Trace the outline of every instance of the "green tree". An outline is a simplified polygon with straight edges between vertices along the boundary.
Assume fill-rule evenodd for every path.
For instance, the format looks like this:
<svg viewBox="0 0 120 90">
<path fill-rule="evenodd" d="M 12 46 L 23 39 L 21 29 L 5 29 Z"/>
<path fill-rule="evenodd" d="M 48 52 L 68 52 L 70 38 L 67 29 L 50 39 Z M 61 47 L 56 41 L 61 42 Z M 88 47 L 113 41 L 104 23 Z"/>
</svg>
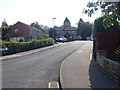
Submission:
<svg viewBox="0 0 120 90">
<path fill-rule="evenodd" d="M 37 29 L 42 30 L 45 34 L 49 34 L 49 30 L 50 30 L 48 26 L 41 25 L 40 26 L 38 22 L 35 22 L 31 23 L 32 28 L 33 27 L 36 27 Z"/>
<path fill-rule="evenodd" d="M 85 38 L 91 36 L 92 32 L 92 24 L 88 23 L 90 22 L 84 22 L 80 17 L 80 20 L 78 24 L 77 34 L 83 38 L 81 39 L 87 39 Z"/>
<path fill-rule="evenodd" d="M 45 34 L 49 34 L 49 32 L 50 28 L 47 26 L 43 26 L 41 27 Z"/>
<path fill-rule="evenodd" d="M 94 21 L 94 32 L 104 31 L 109 30 L 119 30 L 119 27 L 118 22 L 116 18 L 118 17 L 114 16 L 114 14 L 112 15 L 105 15 L 101 17 L 100 17 Z"/>
<path fill-rule="evenodd" d="M 100 10 L 102 10 L 100 11 L 106 15 L 111 14 L 120 15 L 120 1 L 118 2 L 105 2 L 105 0 L 97 0 L 96 2 L 94 1 L 88 2 L 87 7 L 83 9 L 83 13 L 87 14 L 89 14 L 87 15 L 91 17 L 93 13 L 94 14 L 96 11 Z"/>
<path fill-rule="evenodd" d="M 10 29 L 8 25 L 4 25 L 6 26 L 2 26 L 2 40 L 7 41 L 9 41 L 10 35 Z"/>
<path fill-rule="evenodd" d="M 33 27 L 36 27 L 37 29 L 42 30 L 42 29 L 38 22 L 34 21 L 36 22 L 31 23 L 32 28 Z"/>
<path fill-rule="evenodd" d="M 101 10 L 102 14 L 103 12 L 102 18 L 94 22 L 96 23 L 97 22 L 98 24 L 98 21 L 100 26 L 100 24 L 103 25 L 99 28 L 97 29 L 103 28 L 101 27 L 105 28 L 101 30 L 109 30 L 118 28 L 118 24 L 119 26 L 118 21 L 119 19 L 120 21 L 120 1 L 118 2 L 105 2 L 105 0 L 97 0 L 95 3 L 94 1 L 88 2 L 87 7 L 83 10 L 83 14 L 84 13 L 91 17 L 96 11 Z M 102 22 L 99 22 L 100 21 Z"/>
</svg>

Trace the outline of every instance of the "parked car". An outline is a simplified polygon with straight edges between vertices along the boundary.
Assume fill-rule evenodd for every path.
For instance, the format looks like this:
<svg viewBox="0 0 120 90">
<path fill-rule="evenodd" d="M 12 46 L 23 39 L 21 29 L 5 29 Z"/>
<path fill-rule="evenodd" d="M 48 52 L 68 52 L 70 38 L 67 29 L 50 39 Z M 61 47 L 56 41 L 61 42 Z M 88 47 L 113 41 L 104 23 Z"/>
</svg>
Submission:
<svg viewBox="0 0 120 90">
<path fill-rule="evenodd" d="M 80 36 L 76 36 L 76 40 L 82 40 L 82 37 Z"/>
<path fill-rule="evenodd" d="M 93 37 L 89 36 L 91 37 L 86 37 L 86 40 L 90 40 L 93 41 Z"/>
<path fill-rule="evenodd" d="M 86 37 L 86 40 L 91 40 L 91 37 Z"/>
<path fill-rule="evenodd" d="M 55 39 L 57 40 L 55 41 L 60 42 L 67 42 L 68 40 L 64 37 L 59 37 Z"/>
<path fill-rule="evenodd" d="M 93 41 L 93 37 L 91 37 L 91 41 Z"/>
</svg>

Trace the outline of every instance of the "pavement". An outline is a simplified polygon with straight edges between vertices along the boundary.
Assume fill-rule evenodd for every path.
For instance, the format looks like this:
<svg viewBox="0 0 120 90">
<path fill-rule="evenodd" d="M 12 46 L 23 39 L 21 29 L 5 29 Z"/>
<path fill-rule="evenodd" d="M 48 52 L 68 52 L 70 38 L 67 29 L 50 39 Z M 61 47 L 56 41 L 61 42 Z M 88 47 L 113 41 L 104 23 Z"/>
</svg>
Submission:
<svg viewBox="0 0 120 90">
<path fill-rule="evenodd" d="M 92 60 L 92 44 L 93 43 L 84 45 L 78 49 L 78 50 L 74 52 L 64 60 L 61 66 L 60 73 L 60 82 L 63 89 L 63 90 L 67 88 L 120 88 L 120 86 L 115 82 L 105 75 L 106 74 L 102 72 L 96 62 L 97 61 Z"/>
<path fill-rule="evenodd" d="M 14 58 L 16 58 L 28 55 L 39 52 L 45 50 L 57 47 L 66 43 L 56 43 L 58 44 L 54 44 L 54 45 L 41 48 L 28 51 L 17 53 L 11 55 L 1 56 L 0 55 L 0 60 L 6 60 Z"/>
</svg>

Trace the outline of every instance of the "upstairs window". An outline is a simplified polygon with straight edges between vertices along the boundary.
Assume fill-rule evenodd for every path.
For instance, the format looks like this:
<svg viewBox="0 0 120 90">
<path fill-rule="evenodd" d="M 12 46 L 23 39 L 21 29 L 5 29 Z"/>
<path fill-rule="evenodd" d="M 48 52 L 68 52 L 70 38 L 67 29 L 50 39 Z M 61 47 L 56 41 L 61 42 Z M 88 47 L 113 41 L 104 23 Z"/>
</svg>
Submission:
<svg viewBox="0 0 120 90">
<path fill-rule="evenodd" d="M 18 33 L 19 30 L 17 29 L 15 29 L 15 33 Z"/>
</svg>

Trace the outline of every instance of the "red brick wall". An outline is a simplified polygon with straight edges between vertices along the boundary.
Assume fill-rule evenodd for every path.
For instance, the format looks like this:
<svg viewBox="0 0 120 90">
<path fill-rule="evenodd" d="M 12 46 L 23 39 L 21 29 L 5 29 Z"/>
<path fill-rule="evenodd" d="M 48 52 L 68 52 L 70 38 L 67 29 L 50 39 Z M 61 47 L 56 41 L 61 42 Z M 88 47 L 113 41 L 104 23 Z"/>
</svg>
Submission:
<svg viewBox="0 0 120 90">
<path fill-rule="evenodd" d="M 10 33 L 12 37 L 28 37 L 29 35 L 29 28 L 25 25 L 22 23 L 19 22 L 17 23 L 11 27 Z M 18 29 L 19 30 L 18 33 L 15 33 L 15 29 Z"/>
<path fill-rule="evenodd" d="M 108 31 L 98 32 L 94 33 L 94 37 L 96 38 L 97 46 L 96 45 L 97 50 L 105 50 L 107 54 L 115 54 L 116 51 L 120 51 L 120 29 L 119 31 L 111 30 L 112 31 Z M 119 52 L 118 54 L 120 54 Z"/>
</svg>

